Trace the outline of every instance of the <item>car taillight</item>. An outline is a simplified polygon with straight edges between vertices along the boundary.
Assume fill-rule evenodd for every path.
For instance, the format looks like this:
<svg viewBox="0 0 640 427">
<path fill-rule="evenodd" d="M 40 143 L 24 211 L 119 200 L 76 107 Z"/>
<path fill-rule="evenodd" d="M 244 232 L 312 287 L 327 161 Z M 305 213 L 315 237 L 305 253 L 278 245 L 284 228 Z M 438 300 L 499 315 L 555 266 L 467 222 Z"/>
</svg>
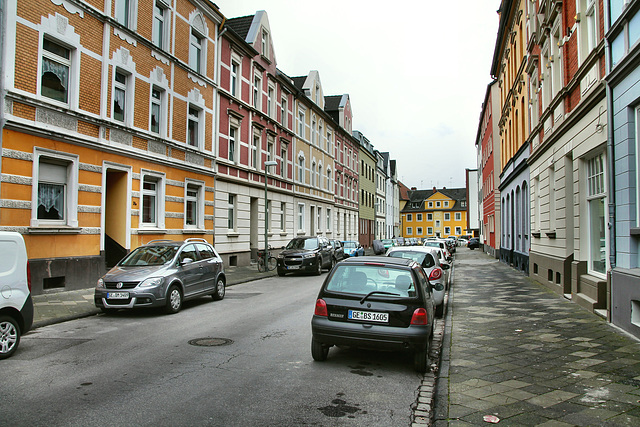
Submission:
<svg viewBox="0 0 640 427">
<path fill-rule="evenodd" d="M 419 308 L 414 311 L 411 321 L 411 325 L 427 325 L 428 323 L 428 318 L 426 309 L 422 308 Z"/>
<path fill-rule="evenodd" d="M 429 278 L 429 280 L 438 280 L 442 275 L 442 271 L 438 266 L 431 271 Z"/>
<path fill-rule="evenodd" d="M 31 291 L 31 278 L 30 265 L 28 260 L 27 262 L 27 283 L 29 291 L 30 293 Z"/>
<path fill-rule="evenodd" d="M 314 314 L 320 316 L 328 317 L 328 314 L 326 302 L 322 299 L 318 299 L 316 302 Z"/>
</svg>

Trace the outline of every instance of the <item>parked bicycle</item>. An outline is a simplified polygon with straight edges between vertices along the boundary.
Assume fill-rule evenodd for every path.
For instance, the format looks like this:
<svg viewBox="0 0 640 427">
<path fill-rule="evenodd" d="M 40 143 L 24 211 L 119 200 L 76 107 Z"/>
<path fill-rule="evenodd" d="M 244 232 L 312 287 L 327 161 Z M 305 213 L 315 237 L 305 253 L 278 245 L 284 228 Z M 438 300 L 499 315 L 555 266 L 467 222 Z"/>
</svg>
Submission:
<svg viewBox="0 0 640 427">
<path fill-rule="evenodd" d="M 277 259 L 270 254 L 271 246 L 269 246 L 268 250 L 259 249 L 257 252 L 257 258 L 258 256 L 257 263 L 258 271 L 261 272 L 270 271 L 274 270 L 277 266 Z"/>
</svg>

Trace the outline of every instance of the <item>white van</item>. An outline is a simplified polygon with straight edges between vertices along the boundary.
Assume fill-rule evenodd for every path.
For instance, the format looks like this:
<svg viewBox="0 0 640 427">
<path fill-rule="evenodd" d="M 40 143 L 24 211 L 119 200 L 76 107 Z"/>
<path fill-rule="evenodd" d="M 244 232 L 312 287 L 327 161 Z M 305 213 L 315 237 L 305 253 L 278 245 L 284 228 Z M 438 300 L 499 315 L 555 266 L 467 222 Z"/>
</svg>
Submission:
<svg viewBox="0 0 640 427">
<path fill-rule="evenodd" d="M 19 344 L 21 335 L 29 331 L 33 322 L 33 302 L 31 296 L 31 290 L 30 273 L 25 243 L 22 235 L 16 232 L 10 232 L 0 231 L 0 360 L 9 357 L 16 351 Z"/>
</svg>

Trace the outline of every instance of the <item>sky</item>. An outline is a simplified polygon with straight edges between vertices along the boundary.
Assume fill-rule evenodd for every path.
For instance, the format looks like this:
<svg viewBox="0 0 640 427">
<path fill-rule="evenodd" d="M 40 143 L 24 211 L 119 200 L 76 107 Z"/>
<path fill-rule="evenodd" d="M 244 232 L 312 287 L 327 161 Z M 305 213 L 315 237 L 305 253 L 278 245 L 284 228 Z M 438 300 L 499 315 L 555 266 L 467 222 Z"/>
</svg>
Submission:
<svg viewBox="0 0 640 427">
<path fill-rule="evenodd" d="M 389 152 L 392 159 L 396 159 L 399 180 L 409 188 L 465 188 L 465 168 L 477 169 L 475 143 L 482 105 L 487 87 L 491 80 L 490 71 L 498 28 L 500 0 L 459 0 L 452 2 L 436 0 L 403 0 L 392 2 L 375 2 L 360 0 L 214 0 L 224 16 L 230 18 L 251 15 L 263 9 L 268 15 L 277 67 L 291 77 L 307 75 L 312 70 L 318 70 L 325 96 L 348 94 L 352 105 L 353 129 L 362 132 L 379 152 Z"/>
</svg>

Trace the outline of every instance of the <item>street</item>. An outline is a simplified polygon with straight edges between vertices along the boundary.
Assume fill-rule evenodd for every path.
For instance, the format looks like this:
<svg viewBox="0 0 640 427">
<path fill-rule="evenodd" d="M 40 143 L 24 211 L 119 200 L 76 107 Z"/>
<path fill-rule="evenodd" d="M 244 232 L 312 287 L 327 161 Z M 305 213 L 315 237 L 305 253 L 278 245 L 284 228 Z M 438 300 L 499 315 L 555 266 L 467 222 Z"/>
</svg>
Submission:
<svg viewBox="0 0 640 427">
<path fill-rule="evenodd" d="M 408 425 L 422 376 L 413 371 L 412 358 L 401 354 L 368 352 L 332 348 L 326 363 L 313 362 L 310 352 L 310 324 L 317 292 L 327 273 L 317 276 L 292 276 L 265 279 L 229 288 L 225 300 L 216 302 L 204 298 L 186 303 L 183 311 L 175 315 L 165 315 L 157 311 L 119 312 L 113 315 L 99 315 L 40 328 L 24 336 L 19 353 L 2 363 L 3 374 L 0 407 L 3 425 L 56 426 L 119 425 L 335 425 Z"/>
</svg>

